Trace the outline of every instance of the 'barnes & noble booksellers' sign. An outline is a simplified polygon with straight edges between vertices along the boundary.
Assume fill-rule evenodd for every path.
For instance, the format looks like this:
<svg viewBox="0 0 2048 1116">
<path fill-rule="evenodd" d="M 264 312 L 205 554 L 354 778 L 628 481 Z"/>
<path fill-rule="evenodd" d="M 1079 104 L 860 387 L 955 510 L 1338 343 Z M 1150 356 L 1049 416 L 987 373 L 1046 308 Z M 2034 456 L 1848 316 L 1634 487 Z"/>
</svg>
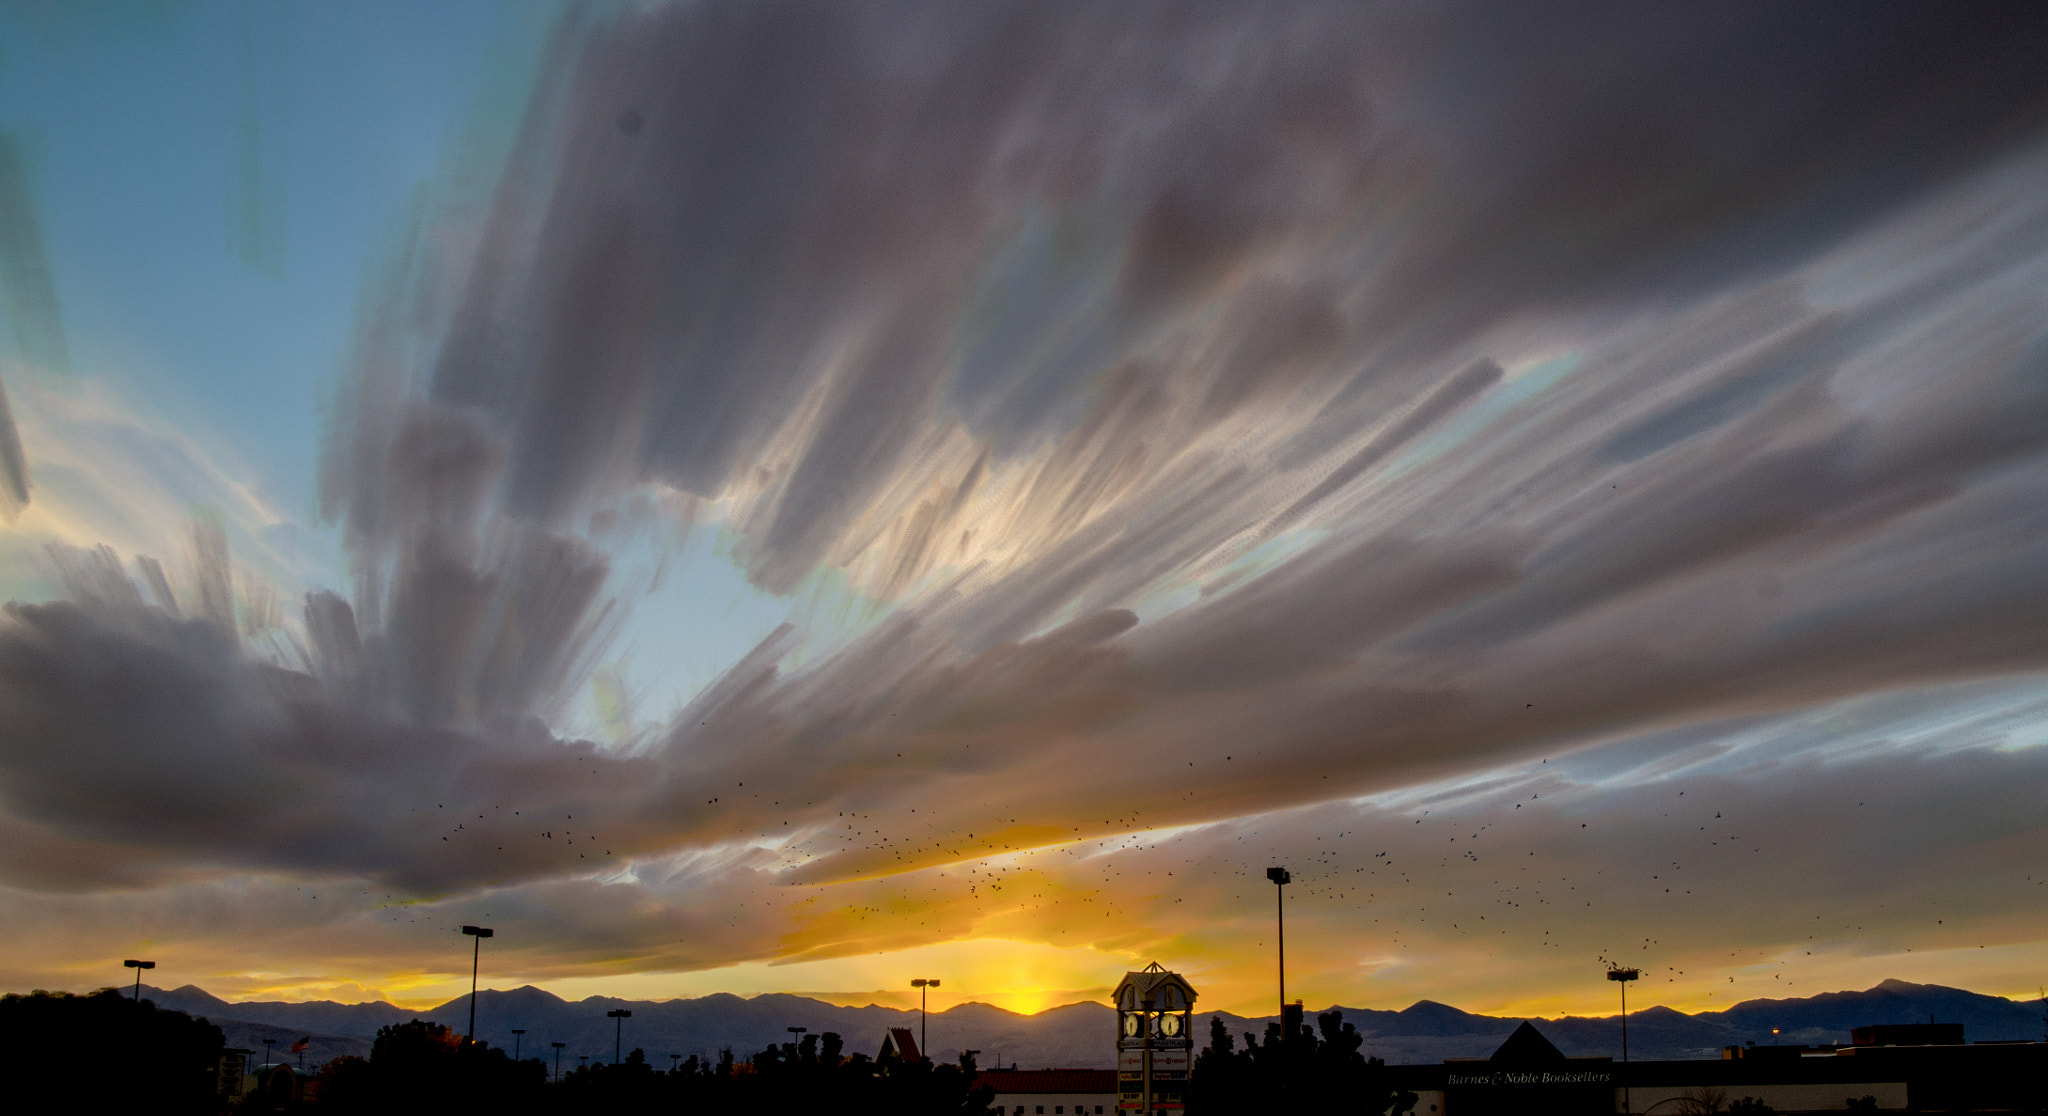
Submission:
<svg viewBox="0 0 2048 1116">
<path fill-rule="evenodd" d="M 1612 1084 L 1613 1073 L 1605 1071 L 1566 1071 L 1499 1071 L 1477 1074 L 1450 1073 L 1447 1077 L 1447 1087 L 1498 1087 L 1563 1086 L 1580 1087 Z"/>
</svg>

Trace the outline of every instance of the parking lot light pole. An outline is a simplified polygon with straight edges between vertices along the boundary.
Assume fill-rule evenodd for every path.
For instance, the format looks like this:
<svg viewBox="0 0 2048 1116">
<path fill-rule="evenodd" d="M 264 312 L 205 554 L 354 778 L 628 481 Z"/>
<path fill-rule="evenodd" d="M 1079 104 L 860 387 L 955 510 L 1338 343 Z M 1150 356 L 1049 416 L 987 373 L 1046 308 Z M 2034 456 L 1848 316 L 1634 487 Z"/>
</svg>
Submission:
<svg viewBox="0 0 2048 1116">
<path fill-rule="evenodd" d="M 928 1048 L 928 1024 L 926 1018 L 926 994 L 929 988 L 940 986 L 942 980 L 919 978 L 911 982 L 912 986 L 920 990 L 920 1046 L 922 1056 L 929 1062 L 930 1056 Z"/>
<path fill-rule="evenodd" d="M 482 939 L 494 937 L 493 929 L 469 925 L 461 927 L 461 932 L 475 939 L 473 955 L 472 990 L 467 1041 L 474 1042 L 478 966 L 480 962 L 480 944 Z"/>
<path fill-rule="evenodd" d="M 614 1018 L 616 1022 L 615 1029 L 615 1051 L 614 1066 L 618 1065 L 620 1061 L 619 1053 L 622 1048 L 622 1033 L 623 1019 L 631 1017 L 632 1011 L 625 1009 L 615 1009 L 607 1012 L 607 1017 Z"/>
<path fill-rule="evenodd" d="M 1639 970 L 1632 968 L 1610 967 L 1607 973 L 1607 979 L 1621 983 L 1622 1022 L 1622 1039 L 1624 1099 L 1623 1111 L 1625 1115 L 1631 1111 L 1628 1075 L 1627 1071 L 1628 1059 L 1626 989 L 1626 983 L 1639 978 Z"/>
<path fill-rule="evenodd" d="M 139 986 L 143 971 L 153 969 L 156 963 L 152 961 L 144 960 L 127 959 L 123 961 L 124 967 L 136 969 L 136 977 L 134 989 L 134 1002 L 139 1003 Z"/>
<path fill-rule="evenodd" d="M 1267 872 L 1267 878 L 1276 884 L 1276 914 L 1278 957 L 1278 975 L 1280 1010 L 1284 1022 L 1286 1013 L 1284 950 L 1284 886 L 1291 882 L 1291 874 L 1283 867 L 1270 867 Z M 1291 1033 L 1284 1037 L 1290 1042 L 1294 1037 Z"/>
</svg>

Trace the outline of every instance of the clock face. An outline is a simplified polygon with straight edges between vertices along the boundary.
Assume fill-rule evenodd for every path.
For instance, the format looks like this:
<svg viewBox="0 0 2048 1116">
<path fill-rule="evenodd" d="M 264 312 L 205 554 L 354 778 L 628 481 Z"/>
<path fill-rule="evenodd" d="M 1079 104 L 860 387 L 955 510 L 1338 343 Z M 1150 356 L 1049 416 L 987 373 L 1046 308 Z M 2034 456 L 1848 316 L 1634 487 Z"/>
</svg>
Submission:
<svg viewBox="0 0 2048 1116">
<path fill-rule="evenodd" d="M 1169 1038 L 1179 1035 L 1181 1028 L 1181 1018 L 1177 1015 L 1170 1014 L 1163 1017 L 1161 1025 L 1162 1033 Z"/>
<path fill-rule="evenodd" d="M 1143 1024 L 1140 1016 L 1133 1014 L 1125 1016 L 1123 1025 L 1124 1033 L 1129 1036 L 1135 1036 L 1139 1035 Z"/>
</svg>

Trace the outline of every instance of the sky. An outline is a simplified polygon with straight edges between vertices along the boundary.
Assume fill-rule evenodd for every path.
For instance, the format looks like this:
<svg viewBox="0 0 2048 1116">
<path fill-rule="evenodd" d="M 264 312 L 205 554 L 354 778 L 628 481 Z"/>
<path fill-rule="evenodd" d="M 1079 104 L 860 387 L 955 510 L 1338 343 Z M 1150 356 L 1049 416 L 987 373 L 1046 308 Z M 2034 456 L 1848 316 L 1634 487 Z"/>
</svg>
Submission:
<svg viewBox="0 0 2048 1116">
<path fill-rule="evenodd" d="M 466 989 L 464 924 L 490 925 L 482 983 L 640 998 L 781 991 L 908 1006 L 912 977 L 942 978 L 943 997 L 1028 1011 L 1096 997 L 1151 960 L 1188 975 L 1208 1007 L 1266 1014 L 1275 1002 L 1275 865 L 1286 866 L 1287 993 L 1311 1006 L 1402 1007 L 1424 997 L 1493 1013 L 1613 1013 L 1610 963 L 1642 969 L 1636 1001 L 1696 1010 L 1908 980 L 2032 998 L 2048 967 L 2048 67 L 2048 9 L 2032 4 L 1316 3 L 2 3 L 0 25 L 0 600 L 0 988 L 119 984 L 125 956 L 229 998 L 443 1001 Z"/>
</svg>

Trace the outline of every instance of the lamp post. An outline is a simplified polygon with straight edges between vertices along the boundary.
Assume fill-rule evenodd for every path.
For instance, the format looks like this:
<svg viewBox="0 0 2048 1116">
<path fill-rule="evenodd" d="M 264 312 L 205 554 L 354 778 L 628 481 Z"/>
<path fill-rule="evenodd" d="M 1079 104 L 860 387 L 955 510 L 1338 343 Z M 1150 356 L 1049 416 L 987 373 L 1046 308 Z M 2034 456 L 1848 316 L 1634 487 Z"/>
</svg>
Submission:
<svg viewBox="0 0 2048 1116">
<path fill-rule="evenodd" d="M 942 982 L 938 979 L 917 978 L 911 982 L 912 986 L 920 990 L 920 1040 L 921 1054 L 928 1062 L 930 1058 L 928 1047 L 928 1029 L 926 1003 L 926 995 L 929 988 L 939 987 Z"/>
<path fill-rule="evenodd" d="M 555 1052 L 555 1062 L 553 1080 L 558 1083 L 560 1074 L 560 1065 L 561 1051 L 567 1044 L 563 1042 L 550 1042 Z"/>
<path fill-rule="evenodd" d="M 1621 983 L 1622 1020 L 1622 1048 L 1624 1068 L 1623 1078 L 1624 1088 L 1624 1113 L 1630 1113 L 1629 1081 L 1626 1069 L 1628 1062 L 1626 987 L 1626 983 L 1639 979 L 1639 971 L 1634 968 L 1610 967 L 1606 975 L 1609 980 Z"/>
<path fill-rule="evenodd" d="M 515 1063 L 519 1062 L 519 1055 L 525 1030 L 516 1028 L 511 1031 L 515 1036 Z"/>
<path fill-rule="evenodd" d="M 1284 951 L 1284 886 L 1291 882 L 1291 874 L 1283 867 L 1268 868 L 1267 878 L 1276 884 L 1276 922 L 1278 930 L 1278 976 L 1280 1011 L 1284 1023 L 1286 1014 Z M 1294 1036 L 1289 1033 L 1286 1037 L 1291 1042 Z"/>
<path fill-rule="evenodd" d="M 267 1069 L 272 1063 L 272 1058 L 271 1049 L 277 1041 L 273 1038 L 267 1038 L 262 1040 L 265 1049 L 264 1064 Z"/>
<path fill-rule="evenodd" d="M 625 1009 L 615 1009 L 607 1012 L 607 1017 L 615 1019 L 615 1051 L 614 1066 L 618 1065 L 620 1061 L 619 1053 L 622 1047 L 622 1033 L 623 1019 L 631 1017 L 632 1011 Z"/>
<path fill-rule="evenodd" d="M 143 970 L 154 969 L 155 961 L 125 959 L 123 963 L 125 967 L 136 969 L 136 979 L 134 989 L 134 1002 L 139 1003 L 139 987 Z"/>
<path fill-rule="evenodd" d="M 472 993 L 467 1041 L 473 1042 L 474 1038 L 478 966 L 480 962 L 480 944 L 483 939 L 493 937 L 495 932 L 491 929 L 470 925 L 466 925 L 461 928 L 461 932 L 475 939 L 473 954 Z"/>
<path fill-rule="evenodd" d="M 807 1027 L 787 1027 L 786 1030 L 794 1036 L 792 1040 L 793 1043 L 801 1043 L 803 1035 L 807 1033 Z"/>
</svg>

